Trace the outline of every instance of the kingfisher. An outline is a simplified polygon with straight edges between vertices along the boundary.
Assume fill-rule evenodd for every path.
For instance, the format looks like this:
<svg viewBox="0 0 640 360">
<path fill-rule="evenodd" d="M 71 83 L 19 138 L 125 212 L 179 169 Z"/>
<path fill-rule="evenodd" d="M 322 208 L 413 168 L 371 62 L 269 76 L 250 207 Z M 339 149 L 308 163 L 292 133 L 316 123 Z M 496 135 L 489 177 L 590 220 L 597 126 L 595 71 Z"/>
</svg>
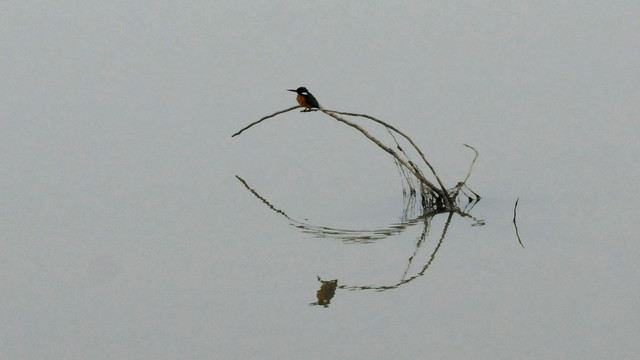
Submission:
<svg viewBox="0 0 640 360">
<path fill-rule="evenodd" d="M 299 87 L 296 89 L 286 89 L 289 91 L 295 92 L 298 94 L 296 99 L 299 104 L 305 108 L 301 111 L 305 112 L 312 111 L 313 108 L 321 108 L 316 98 L 304 87 Z"/>
</svg>

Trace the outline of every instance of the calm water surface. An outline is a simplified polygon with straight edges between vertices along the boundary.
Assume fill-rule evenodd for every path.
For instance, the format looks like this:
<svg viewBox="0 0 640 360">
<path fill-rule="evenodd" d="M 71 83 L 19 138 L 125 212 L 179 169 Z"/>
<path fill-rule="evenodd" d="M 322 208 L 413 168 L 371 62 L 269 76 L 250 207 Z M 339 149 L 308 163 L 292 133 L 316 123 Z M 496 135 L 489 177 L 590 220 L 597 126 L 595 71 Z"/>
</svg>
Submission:
<svg viewBox="0 0 640 360">
<path fill-rule="evenodd" d="M 640 114 L 637 34 L 640 10 L 634 2 L 503 6 L 414 2 L 357 6 L 275 3 L 245 7 L 239 2 L 111 4 L 66 7 L 18 2 L 4 9 L 0 146 L 2 216 L 0 222 L 0 359 L 406 359 L 635 359 L 640 351 L 640 288 L 638 202 Z M 401 179 L 390 157 L 355 131 L 319 113 L 291 112 L 266 121 L 233 139 L 229 135 L 261 117 L 296 104 L 287 87 L 307 86 L 325 107 L 374 115 L 405 131 L 422 148 L 449 187 L 464 177 L 473 154 L 461 144 L 473 144 L 481 153 L 468 185 L 483 198 L 466 216 L 444 214 L 423 218 L 419 211 L 405 211 Z M 315 35 L 313 47 L 301 42 L 290 29 L 306 29 Z M 517 197 L 517 224 L 523 246 L 519 244 L 512 219 Z M 375 136 L 387 137 L 384 131 L 370 129 Z"/>
</svg>

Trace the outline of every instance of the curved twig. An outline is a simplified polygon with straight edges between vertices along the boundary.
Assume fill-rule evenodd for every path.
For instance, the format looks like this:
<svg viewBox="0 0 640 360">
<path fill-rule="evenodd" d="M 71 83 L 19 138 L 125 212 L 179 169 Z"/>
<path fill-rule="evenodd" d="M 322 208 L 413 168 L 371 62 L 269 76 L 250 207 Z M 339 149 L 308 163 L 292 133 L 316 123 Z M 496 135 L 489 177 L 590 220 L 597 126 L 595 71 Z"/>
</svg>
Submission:
<svg viewBox="0 0 640 360">
<path fill-rule="evenodd" d="M 513 212 L 514 212 L 513 222 L 515 230 L 515 232 L 519 243 L 524 249 L 524 246 L 519 235 L 518 229 L 516 221 L 516 209 L 519 201 L 519 197 L 518 197 L 515 203 Z"/>
<path fill-rule="evenodd" d="M 279 114 L 284 113 L 301 107 L 303 107 L 299 105 L 287 109 L 276 112 L 270 115 L 268 115 L 254 122 L 243 128 L 231 136 L 234 137 L 238 135 L 239 135 L 246 130 L 255 125 L 256 125 L 264 120 L 275 116 Z"/>
<path fill-rule="evenodd" d="M 441 190 L 445 194 L 444 199 L 446 205 L 451 208 L 452 203 L 447 193 L 446 188 L 441 180 L 432 166 L 427 160 L 424 154 L 420 149 L 413 141 L 413 140 L 401 131 L 389 124 L 372 116 L 364 114 L 353 113 L 336 111 L 332 110 L 322 109 L 322 111 L 330 115 L 330 113 L 335 113 L 343 115 L 362 117 L 369 119 L 382 125 L 392 130 L 400 135 L 406 139 L 413 147 L 418 153 L 421 157 L 424 162 L 431 171 L 439 185 Z"/>
<path fill-rule="evenodd" d="M 478 156 L 478 152 L 471 145 L 463 144 L 467 147 L 473 150 L 475 154 L 465 179 L 454 187 L 448 190 L 424 154 L 408 135 L 391 125 L 370 115 L 337 111 L 325 109 L 321 107 L 318 110 L 356 129 L 386 152 L 390 154 L 396 160 L 397 164 L 411 172 L 420 183 L 423 197 L 423 207 L 427 206 L 430 207 L 434 205 L 442 210 L 446 209 L 451 211 L 456 209 L 456 200 L 460 191 L 464 187 L 471 174 L 473 167 Z M 373 121 L 385 127 L 394 140 L 397 148 L 403 156 L 371 135 L 369 132 L 359 125 L 344 118 L 338 115 L 362 117 Z M 424 175 L 419 167 L 410 160 L 408 156 L 400 146 L 391 131 L 395 132 L 407 140 L 420 156 L 435 178 L 438 186 L 429 181 Z M 274 116 L 302 107 L 298 105 L 263 117 L 238 131 L 232 137 L 239 135 L 246 130 L 259 123 Z M 432 198 L 425 204 L 425 194 Z"/>
<path fill-rule="evenodd" d="M 462 144 L 466 147 L 471 149 L 475 154 L 468 171 L 466 176 L 463 181 L 460 182 L 456 184 L 456 186 L 452 189 L 455 189 L 452 193 L 451 197 L 454 199 L 457 198 L 459 192 L 462 188 L 466 186 L 466 183 L 470 176 L 474 165 L 477 159 L 479 154 L 475 148 L 467 144 Z M 474 190 L 469 189 L 479 200 L 480 196 L 474 192 L 472 191 Z"/>
<path fill-rule="evenodd" d="M 446 190 L 439 189 L 418 171 L 415 166 L 411 166 L 410 163 L 403 159 L 391 148 L 383 144 L 377 139 L 368 133 L 365 129 L 360 126 L 337 115 L 338 112 L 334 111 L 321 109 L 321 111 L 337 120 L 355 128 L 366 136 L 370 140 L 395 158 L 400 163 L 410 171 L 423 183 L 432 191 L 440 196 L 444 201 L 446 205 L 450 208 L 451 203 Z"/>
<path fill-rule="evenodd" d="M 462 144 L 466 147 L 471 149 L 475 154 L 475 155 L 471 163 L 467 174 L 464 180 L 462 181 L 463 185 L 466 185 L 466 183 L 470 176 L 474 165 L 478 156 L 479 155 L 477 150 L 473 147 L 467 144 Z"/>
</svg>

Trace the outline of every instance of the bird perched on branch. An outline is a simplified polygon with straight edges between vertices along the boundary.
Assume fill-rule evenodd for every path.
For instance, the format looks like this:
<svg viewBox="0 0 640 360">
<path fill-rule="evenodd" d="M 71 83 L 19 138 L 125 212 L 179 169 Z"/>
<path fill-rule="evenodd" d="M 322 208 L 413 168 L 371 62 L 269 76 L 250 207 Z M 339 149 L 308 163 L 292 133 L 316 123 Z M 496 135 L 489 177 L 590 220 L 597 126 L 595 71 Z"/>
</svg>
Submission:
<svg viewBox="0 0 640 360">
<path fill-rule="evenodd" d="M 303 112 L 311 111 L 315 108 L 321 108 L 316 98 L 304 87 L 299 87 L 296 89 L 286 89 L 289 91 L 295 92 L 298 94 L 296 99 L 299 104 L 304 107 Z"/>
</svg>

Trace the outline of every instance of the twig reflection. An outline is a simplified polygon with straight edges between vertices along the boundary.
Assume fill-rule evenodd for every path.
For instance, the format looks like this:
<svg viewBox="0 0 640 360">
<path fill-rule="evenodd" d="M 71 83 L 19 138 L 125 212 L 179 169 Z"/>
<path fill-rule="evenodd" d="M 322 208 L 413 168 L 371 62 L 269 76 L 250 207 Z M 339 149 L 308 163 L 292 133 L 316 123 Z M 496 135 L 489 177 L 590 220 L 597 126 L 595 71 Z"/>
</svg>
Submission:
<svg viewBox="0 0 640 360">
<path fill-rule="evenodd" d="M 387 285 L 353 285 L 345 284 L 338 286 L 338 280 L 324 281 L 318 278 L 322 285 L 317 295 L 318 301 L 310 305 L 317 305 L 328 306 L 330 300 L 335 293 L 335 288 L 347 290 L 365 290 L 384 291 L 397 288 L 424 275 L 435 259 L 436 255 L 444 241 L 450 224 L 454 214 L 472 219 L 475 225 L 484 225 L 484 221 L 480 220 L 461 210 L 446 212 L 448 216 L 444 225 L 438 241 L 430 255 L 428 261 L 421 267 L 420 271 L 413 275 L 409 275 L 410 269 L 425 242 L 431 228 L 431 222 L 434 216 L 444 212 L 440 211 L 428 212 L 412 219 L 405 219 L 400 223 L 388 225 L 387 227 L 371 230 L 348 230 L 310 224 L 293 219 L 282 210 L 278 209 L 256 191 L 243 179 L 236 175 L 237 179 L 255 196 L 275 212 L 285 217 L 291 224 L 305 233 L 321 238 L 332 238 L 341 240 L 347 243 L 369 243 L 401 233 L 409 227 L 422 223 L 424 227 L 416 244 L 413 253 L 409 258 L 401 279 L 394 283 Z M 415 201 L 408 200 L 406 204 L 411 204 Z M 468 204 L 468 209 L 472 208 L 474 204 Z M 406 208 L 403 214 L 407 214 Z"/>
<path fill-rule="evenodd" d="M 438 251 L 443 243 L 445 237 L 454 212 L 449 212 L 441 235 L 436 246 L 431 254 L 427 263 L 422 267 L 421 271 L 414 275 L 406 278 L 406 274 L 414 256 L 411 257 L 402 279 L 395 284 L 387 285 L 342 285 L 337 288 L 353 291 L 354 290 L 373 290 L 378 292 L 395 289 L 420 277 L 424 275 L 433 262 Z M 418 244 L 424 242 L 425 237 L 421 237 Z M 423 231 L 423 236 L 426 236 L 427 231 Z M 417 251 L 420 245 L 415 248 L 417 253 Z"/>
<path fill-rule="evenodd" d="M 406 228 L 422 222 L 421 217 L 401 221 L 403 222 L 388 225 L 387 227 L 370 230 L 361 230 L 343 229 L 314 225 L 297 220 L 287 215 L 284 211 L 277 208 L 248 185 L 246 181 L 240 177 L 236 175 L 236 177 L 249 191 L 271 209 L 280 214 L 290 221 L 291 225 L 299 229 L 303 232 L 318 238 L 332 238 L 341 240 L 346 243 L 371 243 L 403 232 Z"/>
</svg>

